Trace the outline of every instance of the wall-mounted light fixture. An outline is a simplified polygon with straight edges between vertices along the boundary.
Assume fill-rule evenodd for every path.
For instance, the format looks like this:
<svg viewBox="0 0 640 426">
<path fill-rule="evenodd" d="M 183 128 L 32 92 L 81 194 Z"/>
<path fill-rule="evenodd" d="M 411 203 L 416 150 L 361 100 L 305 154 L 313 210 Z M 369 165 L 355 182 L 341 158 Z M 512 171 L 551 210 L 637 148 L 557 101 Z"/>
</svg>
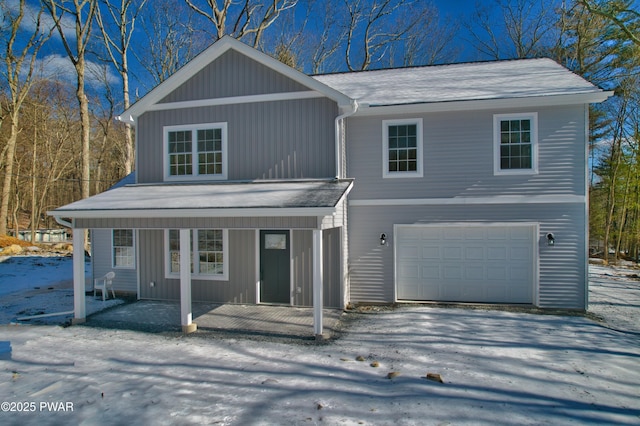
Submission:
<svg viewBox="0 0 640 426">
<path fill-rule="evenodd" d="M 550 246 L 554 246 L 555 244 L 555 238 L 553 233 L 549 233 L 546 235 L 547 241 L 547 245 Z"/>
<path fill-rule="evenodd" d="M 385 233 L 381 233 L 380 238 L 380 245 L 385 245 L 386 243 L 386 235 Z"/>
</svg>

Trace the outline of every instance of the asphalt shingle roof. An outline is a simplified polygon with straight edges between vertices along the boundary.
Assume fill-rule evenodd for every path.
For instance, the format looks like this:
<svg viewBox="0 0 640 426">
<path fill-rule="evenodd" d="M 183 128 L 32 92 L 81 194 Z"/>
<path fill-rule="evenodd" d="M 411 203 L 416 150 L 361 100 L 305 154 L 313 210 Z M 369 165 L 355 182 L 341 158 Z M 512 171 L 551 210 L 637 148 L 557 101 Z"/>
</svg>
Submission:
<svg viewBox="0 0 640 426">
<path fill-rule="evenodd" d="M 106 191 L 89 198 L 77 201 L 57 209 L 53 213 L 57 215 L 74 215 L 79 212 L 102 211 L 142 210 L 201 209 L 262 209 L 335 207 L 352 183 L 352 180 L 320 180 L 316 181 L 239 182 L 227 183 L 135 185 L 128 185 Z"/>
<path fill-rule="evenodd" d="M 577 94 L 598 92 L 602 90 L 550 59 L 542 58 L 489 62 L 470 63 L 404 68 L 320 75 L 314 76 L 315 79 L 363 104 L 375 106 L 458 101 L 499 99 Z"/>
</svg>

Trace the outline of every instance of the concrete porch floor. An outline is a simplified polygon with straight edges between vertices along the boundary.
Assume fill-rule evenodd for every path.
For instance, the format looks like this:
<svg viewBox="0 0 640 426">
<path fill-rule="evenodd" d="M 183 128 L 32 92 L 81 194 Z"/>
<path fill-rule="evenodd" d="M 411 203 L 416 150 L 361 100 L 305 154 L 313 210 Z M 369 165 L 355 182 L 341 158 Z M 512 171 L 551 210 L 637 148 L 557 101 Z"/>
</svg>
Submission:
<svg viewBox="0 0 640 426">
<path fill-rule="evenodd" d="M 197 324 L 198 331 L 217 331 L 234 332 L 292 338 L 314 338 L 313 319 L 313 309 L 285 306 L 193 303 L 193 322 Z M 181 331 L 180 318 L 180 306 L 178 302 L 153 301 L 144 300 L 117 306 L 92 315 L 87 318 L 87 325 L 109 328 L 129 329 L 152 332 Z M 338 309 L 323 309 L 324 336 L 330 338 L 337 333 L 342 311 Z"/>
</svg>

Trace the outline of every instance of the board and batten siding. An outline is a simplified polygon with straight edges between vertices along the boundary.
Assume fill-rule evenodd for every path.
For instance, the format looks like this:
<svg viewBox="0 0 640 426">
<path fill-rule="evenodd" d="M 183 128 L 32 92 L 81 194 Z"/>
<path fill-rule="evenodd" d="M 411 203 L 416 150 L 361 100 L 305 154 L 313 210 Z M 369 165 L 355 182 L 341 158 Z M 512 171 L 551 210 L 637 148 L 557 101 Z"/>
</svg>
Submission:
<svg viewBox="0 0 640 426">
<path fill-rule="evenodd" d="M 303 99 L 190 108 L 162 111 L 150 111 L 138 118 L 137 125 L 138 136 L 137 175 L 139 183 L 163 182 L 164 178 L 163 162 L 164 158 L 163 126 L 169 126 L 208 123 L 227 123 L 227 154 L 228 180 L 311 178 L 335 177 L 335 143 L 334 120 L 338 113 L 336 103 L 326 98 Z"/>
<path fill-rule="evenodd" d="M 229 230 L 229 277 L 228 281 L 206 280 L 192 279 L 192 301 L 201 302 L 245 304 L 256 304 L 256 286 L 257 242 L 255 230 Z M 147 255 L 141 260 L 140 271 L 141 283 L 140 298 L 158 300 L 179 300 L 180 292 L 179 279 L 166 278 L 165 271 L 166 250 L 163 230 L 140 230 L 140 250 Z M 313 280 L 312 230 L 293 230 L 291 238 L 294 298 L 294 306 L 312 306 Z M 341 308 L 340 261 L 340 229 L 336 228 L 323 231 L 324 277 L 324 307 Z"/>
<path fill-rule="evenodd" d="M 305 91 L 309 90 L 307 87 L 234 50 L 229 50 L 205 67 L 163 99 L 160 103 L 191 101 L 196 100 L 288 92 Z"/>
<path fill-rule="evenodd" d="M 420 206 L 350 206 L 349 240 L 350 254 L 349 272 L 351 301 L 355 303 L 362 302 L 389 303 L 395 301 L 394 286 L 394 247 L 393 224 L 481 223 L 515 223 L 520 222 L 539 223 L 540 234 L 538 241 L 539 277 L 537 299 L 534 303 L 543 308 L 564 308 L 586 310 L 586 265 L 585 206 L 579 203 L 563 204 L 519 204 Z M 549 231 L 555 234 L 555 246 L 551 247 L 546 244 L 546 235 Z M 387 244 L 382 246 L 379 239 L 381 233 L 387 234 Z"/>
<path fill-rule="evenodd" d="M 380 117 L 348 117 L 348 177 L 355 179 L 355 185 L 350 194 L 350 200 L 366 199 L 417 198 L 487 197 L 505 195 L 585 195 L 586 187 L 585 161 L 587 145 L 585 138 L 585 105 L 574 105 L 539 108 L 463 111 Z M 538 175 L 494 175 L 494 156 L 493 119 L 494 114 L 538 112 Z M 422 118 L 424 138 L 423 147 L 423 162 L 424 178 L 383 178 L 382 171 L 382 119 Z"/>
<path fill-rule="evenodd" d="M 116 276 L 113 282 L 113 287 L 116 292 L 133 294 L 137 294 L 137 264 L 138 260 L 136 257 L 136 267 L 132 268 L 117 268 L 113 267 L 112 243 L 112 229 L 95 229 L 91 231 L 91 249 L 92 253 L 91 260 L 91 265 L 92 273 L 91 282 L 87 282 L 86 288 L 93 288 L 93 279 L 102 277 L 107 273 L 111 271 L 115 272 Z"/>
<path fill-rule="evenodd" d="M 193 301 L 203 301 L 221 303 L 251 304 L 256 302 L 255 297 L 256 290 L 255 283 L 256 270 L 255 245 L 255 230 L 229 230 L 229 281 L 205 280 L 192 279 L 192 295 Z M 146 255 L 141 257 L 140 274 L 141 285 L 140 298 L 144 299 L 167 300 L 180 300 L 180 288 L 179 279 L 165 278 L 165 265 L 166 253 L 164 237 L 164 230 L 140 230 L 140 251 Z M 149 286 L 152 281 L 154 286 Z"/>
<path fill-rule="evenodd" d="M 295 306 L 313 307 L 313 233 L 309 230 L 292 231 L 292 257 L 294 301 Z M 341 254 L 340 243 L 341 228 L 323 230 L 323 306 L 331 308 L 342 308 L 342 287 L 340 281 L 340 258 Z"/>
</svg>

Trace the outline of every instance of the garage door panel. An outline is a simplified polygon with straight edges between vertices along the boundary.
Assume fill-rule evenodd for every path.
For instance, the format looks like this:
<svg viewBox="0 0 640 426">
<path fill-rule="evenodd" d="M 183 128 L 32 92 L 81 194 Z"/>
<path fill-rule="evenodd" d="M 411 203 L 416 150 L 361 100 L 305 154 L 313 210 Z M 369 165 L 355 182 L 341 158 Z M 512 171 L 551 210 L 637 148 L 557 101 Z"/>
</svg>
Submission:
<svg viewBox="0 0 640 426">
<path fill-rule="evenodd" d="M 463 239 L 464 231 L 463 229 L 459 228 L 443 228 L 442 236 L 444 240 L 450 241 L 461 240 Z"/>
<path fill-rule="evenodd" d="M 509 252 L 509 256 L 510 260 L 515 261 L 524 261 L 524 262 L 528 261 L 531 257 L 531 250 L 527 247 L 517 247 L 517 246 L 512 248 Z"/>
<path fill-rule="evenodd" d="M 398 275 L 399 279 L 403 279 L 407 282 L 412 279 L 420 279 L 424 277 L 420 273 L 420 269 L 421 265 L 417 263 L 411 264 L 403 263 L 398 269 Z"/>
<path fill-rule="evenodd" d="M 396 228 L 396 255 L 397 299 L 499 303 L 532 303 L 535 271 L 534 265 L 535 227 L 531 225 L 515 226 L 478 226 L 409 226 Z"/>
<path fill-rule="evenodd" d="M 493 266 L 489 268 L 488 267 L 487 278 L 489 280 L 506 280 L 508 275 L 506 266 L 502 265 L 498 266 Z"/>
<path fill-rule="evenodd" d="M 465 280 L 469 281 L 473 281 L 484 280 L 485 276 L 485 270 L 484 266 L 478 265 L 464 265 L 464 274 Z"/>
<path fill-rule="evenodd" d="M 443 250 L 443 260 L 461 260 L 462 258 L 462 247 L 444 247 Z"/>
<path fill-rule="evenodd" d="M 440 252 L 440 248 L 438 247 L 423 247 L 422 250 L 422 258 L 425 259 L 435 259 L 439 260 L 441 257 Z"/>
<path fill-rule="evenodd" d="M 511 228 L 509 233 L 510 235 L 510 240 L 529 241 L 531 238 L 531 234 L 530 229 L 513 227 L 515 228 Z"/>
<path fill-rule="evenodd" d="M 444 265 L 443 270 L 443 279 L 448 280 L 460 280 L 462 277 L 462 268 L 459 266 Z"/>
<path fill-rule="evenodd" d="M 483 289 L 476 286 L 471 286 L 467 285 L 462 287 L 461 297 L 465 299 L 473 300 L 482 298 L 484 296 L 483 293 Z"/>
<path fill-rule="evenodd" d="M 485 230 L 478 228 L 467 228 L 464 232 L 464 236 L 465 240 L 484 240 L 486 235 L 486 234 Z"/>
<path fill-rule="evenodd" d="M 398 248 L 398 255 L 403 258 L 408 260 L 411 259 L 418 259 L 422 256 L 419 255 L 421 249 L 417 246 L 410 245 L 406 245 Z"/>
<path fill-rule="evenodd" d="M 406 233 L 409 235 L 409 239 L 413 238 L 425 240 L 438 240 L 442 239 L 442 233 L 441 229 L 437 228 L 423 228 L 419 231 L 409 232 Z"/>
<path fill-rule="evenodd" d="M 487 259 L 493 261 L 497 260 L 502 261 L 506 261 L 507 259 L 507 249 L 504 247 L 487 247 Z"/>
<path fill-rule="evenodd" d="M 508 230 L 504 228 L 500 228 L 496 227 L 495 228 L 487 229 L 486 232 L 486 239 L 490 241 L 503 241 L 508 240 Z"/>
<path fill-rule="evenodd" d="M 465 260 L 483 260 L 484 258 L 484 248 L 480 246 L 481 247 L 469 247 L 465 248 Z"/>
<path fill-rule="evenodd" d="M 422 275 L 421 277 L 425 279 L 440 279 L 441 277 L 440 265 L 426 265 L 422 267 Z"/>
</svg>

